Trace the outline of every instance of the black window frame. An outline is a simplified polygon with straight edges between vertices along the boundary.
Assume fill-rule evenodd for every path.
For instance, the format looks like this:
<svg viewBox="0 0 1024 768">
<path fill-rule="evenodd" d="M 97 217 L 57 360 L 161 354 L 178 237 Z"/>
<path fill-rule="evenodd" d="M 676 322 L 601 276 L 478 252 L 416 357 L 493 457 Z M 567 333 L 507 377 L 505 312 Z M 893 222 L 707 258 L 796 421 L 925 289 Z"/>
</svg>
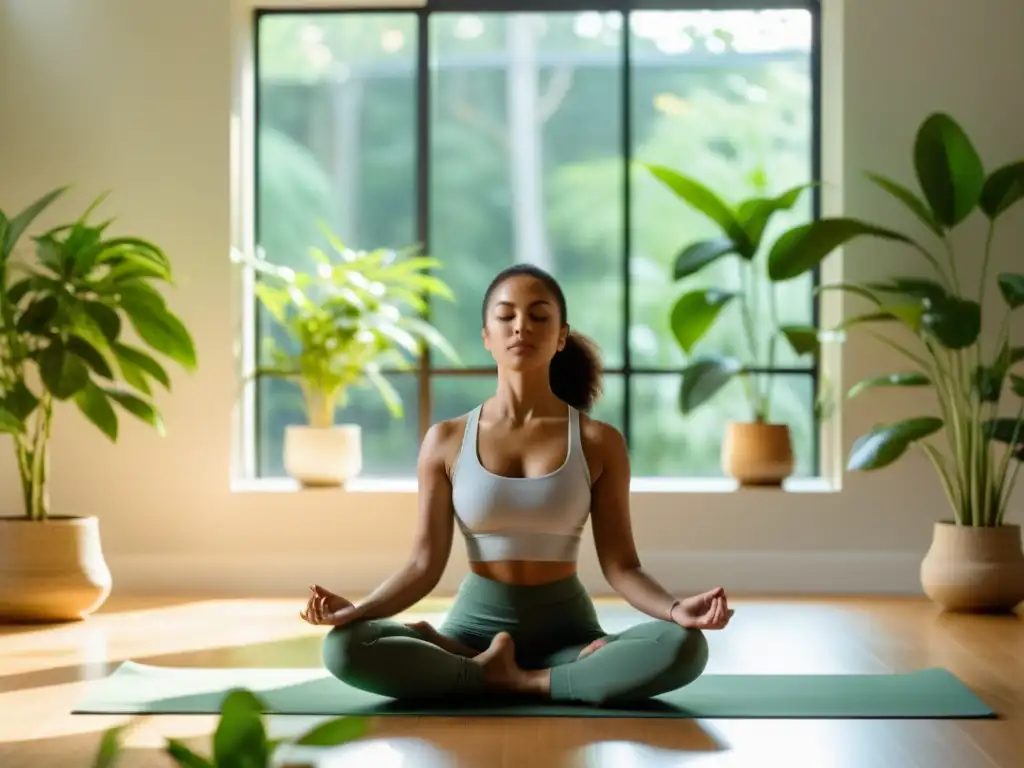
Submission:
<svg viewBox="0 0 1024 768">
<path fill-rule="evenodd" d="M 822 131 L 822 43 L 821 0 L 428 0 L 423 4 L 403 6 L 333 6 L 327 3 L 253 9 L 253 123 L 250 136 L 253 148 L 253 188 L 249 191 L 253 214 L 252 230 L 259 232 L 259 134 L 259 29 L 263 16 L 310 14 L 322 15 L 393 14 L 417 16 L 417 110 L 416 191 L 417 243 L 430 253 L 430 132 L 431 128 L 430 57 L 430 16 L 437 13 L 557 13 L 593 11 L 623 13 L 622 38 L 619 48 L 622 59 L 621 95 L 621 148 L 623 165 L 628 169 L 633 159 L 631 26 L 628 22 L 629 13 L 640 11 L 720 10 L 805 10 L 811 17 L 810 75 L 811 79 L 811 180 L 821 181 Z M 631 366 L 630 336 L 632 313 L 632 293 L 629 255 L 632 249 L 632 193 L 631 173 L 623 173 L 622 203 L 624 215 L 621 264 L 623 328 L 621 338 L 622 366 L 604 369 L 605 374 L 623 377 L 622 431 L 628 447 L 633 447 L 631 378 L 635 376 L 680 374 L 682 367 L 646 368 Z M 393 370 L 385 372 L 417 377 L 418 440 L 422 440 L 431 424 L 431 385 L 433 377 L 496 375 L 495 367 L 432 368 L 429 350 L 424 350 L 415 372 Z M 814 358 L 808 367 L 749 368 L 749 372 L 769 376 L 810 376 L 813 397 L 817 396 L 821 382 L 820 359 Z M 821 420 L 815 408 L 812 412 L 812 464 L 815 477 L 821 472 Z M 812 270 L 811 325 L 820 327 L 820 266 Z M 820 182 L 811 187 L 813 220 L 821 216 Z M 253 432 L 259 445 L 259 387 L 256 387 Z M 255 295 L 254 338 L 261 338 L 261 322 Z"/>
</svg>

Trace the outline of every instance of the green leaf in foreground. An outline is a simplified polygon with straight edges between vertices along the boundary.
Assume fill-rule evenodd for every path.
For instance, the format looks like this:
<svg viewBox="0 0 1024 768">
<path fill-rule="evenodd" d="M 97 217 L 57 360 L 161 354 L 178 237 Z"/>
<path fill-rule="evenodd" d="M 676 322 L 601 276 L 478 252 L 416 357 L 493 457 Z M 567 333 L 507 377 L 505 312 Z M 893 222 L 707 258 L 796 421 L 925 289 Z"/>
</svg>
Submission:
<svg viewBox="0 0 1024 768">
<path fill-rule="evenodd" d="M 314 727 L 298 738 L 294 743 L 301 746 L 319 746 L 324 747 L 340 745 L 362 737 L 367 731 L 367 719 L 362 717 L 355 717 L 347 716 L 330 720 Z"/>
<path fill-rule="evenodd" d="M 847 465 L 848 471 L 864 471 L 882 468 L 894 462 L 904 454 L 910 445 L 936 432 L 944 426 L 942 420 L 935 417 L 916 417 L 891 424 L 879 426 L 857 439 L 852 448 Z"/>
</svg>

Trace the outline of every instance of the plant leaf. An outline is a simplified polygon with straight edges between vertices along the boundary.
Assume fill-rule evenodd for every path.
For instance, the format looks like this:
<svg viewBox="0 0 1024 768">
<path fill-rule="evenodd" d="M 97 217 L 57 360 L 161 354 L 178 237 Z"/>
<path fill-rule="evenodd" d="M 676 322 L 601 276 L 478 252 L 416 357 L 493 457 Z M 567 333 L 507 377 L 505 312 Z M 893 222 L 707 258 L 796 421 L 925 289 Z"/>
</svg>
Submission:
<svg viewBox="0 0 1024 768">
<path fill-rule="evenodd" d="M 689 354 L 713 324 L 722 310 L 737 294 L 714 289 L 705 289 L 682 294 L 675 303 L 671 311 L 670 324 L 674 336 L 682 349 Z"/>
<path fill-rule="evenodd" d="M 241 689 L 234 689 L 225 696 L 221 706 L 221 716 L 213 738 L 214 760 L 218 768 L 255 768 L 267 765 L 269 757 L 269 748 L 262 720 L 263 702 L 252 692 Z"/>
<path fill-rule="evenodd" d="M 122 748 L 122 742 L 125 732 L 133 727 L 135 723 L 131 722 L 122 725 L 107 729 L 102 736 L 99 749 L 94 757 L 93 768 L 113 768 L 119 759 Z"/>
<path fill-rule="evenodd" d="M 857 439 L 852 447 L 847 466 L 848 471 L 866 471 L 882 468 L 894 462 L 903 455 L 910 445 L 936 432 L 944 426 L 942 420 L 935 417 L 916 417 L 891 424 L 879 426 Z"/>
<path fill-rule="evenodd" d="M 151 300 L 140 299 L 138 294 L 122 294 L 121 303 L 137 333 L 150 347 L 182 365 L 186 370 L 193 371 L 197 366 L 196 353 L 193 339 L 183 323 L 172 313 L 164 307 Z"/>
<path fill-rule="evenodd" d="M 1015 374 L 1010 374 L 1009 377 L 1013 393 L 1020 397 L 1024 397 L 1024 378 Z"/>
<path fill-rule="evenodd" d="M 346 716 L 327 721 L 314 727 L 298 738 L 294 743 L 300 746 L 328 747 L 341 745 L 357 739 L 365 735 L 368 729 L 367 718 Z"/>
<path fill-rule="evenodd" d="M 679 406 L 683 415 L 688 415 L 710 399 L 736 375 L 744 369 L 737 359 L 725 357 L 705 357 L 693 362 L 683 370 L 679 396 Z"/>
<path fill-rule="evenodd" d="M 726 255 L 733 254 L 739 255 L 737 248 L 731 239 L 724 237 L 700 241 L 687 246 L 677 254 L 674 261 L 673 280 L 677 281 L 696 273 L 709 264 Z"/>
<path fill-rule="evenodd" d="M 885 282 L 874 282 L 866 284 L 867 289 L 881 293 L 893 293 L 912 297 L 921 300 L 941 301 L 947 299 L 949 295 L 947 291 L 941 284 L 934 280 L 926 278 L 901 277 Z"/>
<path fill-rule="evenodd" d="M 785 325 L 778 329 L 786 339 L 797 356 L 809 355 L 817 356 L 820 350 L 819 330 L 812 326 Z"/>
<path fill-rule="evenodd" d="M 5 410 L 21 421 L 25 421 L 38 405 L 39 400 L 23 381 L 19 380 L 8 390 L 0 403 Z"/>
<path fill-rule="evenodd" d="M 947 349 L 962 349 L 976 343 L 981 329 L 981 308 L 977 302 L 948 296 L 945 300 L 936 302 L 926 301 L 924 313 L 922 317 L 923 326 Z"/>
<path fill-rule="evenodd" d="M 1024 305 L 1024 275 L 1007 273 L 1003 273 L 998 276 L 998 284 L 1004 299 L 1011 310 Z"/>
<path fill-rule="evenodd" d="M 59 339 L 55 339 L 39 353 L 38 363 L 40 376 L 48 391 L 58 400 L 66 400 L 72 397 L 88 384 L 89 378 L 88 369 L 83 361 L 68 350 Z"/>
<path fill-rule="evenodd" d="M 153 405 L 128 392 L 111 388 L 104 388 L 103 390 L 108 398 L 116 402 L 127 411 L 155 429 L 161 436 L 165 435 L 165 426 L 159 413 Z"/>
<path fill-rule="evenodd" d="M 24 434 L 25 430 L 25 425 L 23 421 L 4 408 L 0 406 L 0 433 L 17 434 Z"/>
<path fill-rule="evenodd" d="M 1024 423 L 1017 419 L 1004 417 L 985 421 L 983 428 L 983 434 L 990 440 L 1011 445 L 1016 445 L 1024 443 Z"/>
<path fill-rule="evenodd" d="M 923 121 L 916 136 L 914 148 L 914 161 L 918 182 L 936 220 L 947 228 L 954 227 L 965 219 L 979 202 L 985 181 L 985 175 L 981 160 L 966 133 L 954 119 L 944 113 L 934 113 Z"/>
<path fill-rule="evenodd" d="M 166 738 L 165 751 L 177 764 L 181 768 L 217 768 L 214 763 L 209 760 L 198 755 L 179 740 L 172 738 Z"/>
<path fill-rule="evenodd" d="M 394 418 L 401 418 L 404 413 L 402 400 L 400 395 L 387 378 L 382 374 L 377 366 L 371 364 L 365 371 L 367 377 L 377 390 L 389 411 Z"/>
<path fill-rule="evenodd" d="M 898 183 L 879 174 L 868 172 L 867 176 L 870 180 L 901 202 L 915 215 L 935 234 L 940 238 L 944 238 L 944 231 L 942 227 L 936 220 L 929 209 L 927 203 L 919 198 L 914 192 Z"/>
<path fill-rule="evenodd" d="M 905 372 L 867 378 L 858 382 L 851 387 L 847 394 L 847 398 L 851 399 L 869 389 L 886 386 L 909 387 L 926 386 L 931 384 L 930 378 L 919 372 Z"/>
<path fill-rule="evenodd" d="M 112 346 L 122 373 L 127 382 L 144 393 L 149 394 L 150 390 L 146 376 L 153 378 L 167 390 L 171 388 L 170 380 L 166 371 L 154 358 L 133 346 L 117 342 Z"/>
<path fill-rule="evenodd" d="M 77 391 L 74 397 L 74 401 L 83 415 L 106 435 L 112 442 L 116 442 L 118 433 L 118 420 L 115 412 L 104 392 L 91 381 L 87 381 L 85 385 Z"/>
<path fill-rule="evenodd" d="M 759 249 L 764 232 L 771 218 L 777 213 L 784 210 L 790 210 L 796 203 L 803 191 L 808 188 L 815 186 L 816 182 L 810 182 L 795 186 L 774 197 L 766 198 L 753 198 L 743 202 L 738 208 L 737 217 L 747 234 L 755 252 Z"/>
<path fill-rule="evenodd" d="M 818 266 L 832 251 L 858 237 L 867 235 L 908 243 L 912 242 L 902 234 L 851 218 L 822 218 L 806 224 L 792 228 L 777 239 L 768 256 L 768 273 L 772 281 L 780 282 L 798 277 Z"/>
<path fill-rule="evenodd" d="M 666 167 L 652 164 L 643 164 L 652 175 L 682 200 L 715 222 L 735 245 L 740 255 L 747 259 L 754 258 L 754 248 L 745 230 L 729 206 L 705 185 L 692 178 Z"/>
<path fill-rule="evenodd" d="M 67 342 L 67 349 L 86 363 L 95 373 L 101 377 L 109 379 L 113 379 L 113 371 L 104 356 L 88 342 L 77 336 L 71 336 Z"/>
<path fill-rule="evenodd" d="M 980 206 L 985 215 L 992 221 L 1024 197 L 1024 161 L 1018 161 L 1001 167 L 992 172 L 986 180 L 980 196 Z"/>
<path fill-rule="evenodd" d="M 5 261 L 11 254 L 18 241 L 28 227 L 53 201 L 66 191 L 69 187 L 65 186 L 50 191 L 32 203 L 8 221 L 3 233 L 0 251 L 0 260 Z"/>
<path fill-rule="evenodd" d="M 831 283 L 819 285 L 815 290 L 816 293 L 831 290 L 837 290 L 852 293 L 866 299 L 880 307 L 882 303 L 880 298 L 873 293 L 867 286 L 851 283 Z"/>
</svg>

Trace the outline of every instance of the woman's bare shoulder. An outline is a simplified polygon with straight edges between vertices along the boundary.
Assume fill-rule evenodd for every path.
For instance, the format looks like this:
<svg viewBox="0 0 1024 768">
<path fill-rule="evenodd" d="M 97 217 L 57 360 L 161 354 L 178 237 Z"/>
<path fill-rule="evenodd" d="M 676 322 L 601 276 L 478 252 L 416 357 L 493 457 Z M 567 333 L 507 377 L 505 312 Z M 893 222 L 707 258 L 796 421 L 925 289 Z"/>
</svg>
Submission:
<svg viewBox="0 0 1024 768">
<path fill-rule="evenodd" d="M 442 468 L 449 474 L 460 452 L 469 414 L 468 413 L 453 418 L 439 421 L 435 423 L 427 430 L 420 450 L 420 461 L 431 465 L 438 469 Z"/>
<path fill-rule="evenodd" d="M 624 436 L 621 431 L 614 426 L 581 413 L 580 418 L 581 441 L 594 481 L 611 465 L 623 463 L 628 471 L 628 451 Z"/>
</svg>

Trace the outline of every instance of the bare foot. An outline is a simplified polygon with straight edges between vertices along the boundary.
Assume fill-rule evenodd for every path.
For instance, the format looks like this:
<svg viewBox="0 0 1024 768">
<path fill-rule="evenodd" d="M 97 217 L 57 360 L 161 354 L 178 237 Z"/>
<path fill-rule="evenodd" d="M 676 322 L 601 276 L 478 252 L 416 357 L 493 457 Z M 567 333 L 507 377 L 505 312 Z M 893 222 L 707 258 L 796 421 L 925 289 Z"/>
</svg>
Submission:
<svg viewBox="0 0 1024 768">
<path fill-rule="evenodd" d="M 608 644 L 608 641 L 604 639 L 597 639 L 589 644 L 581 650 L 578 656 L 578 660 L 583 659 L 592 654 L 596 651 Z"/>
<path fill-rule="evenodd" d="M 473 662 L 483 666 L 486 685 L 493 690 L 516 693 L 547 694 L 550 690 L 550 670 L 522 670 L 515 661 L 513 640 L 508 633 L 502 632 L 496 634 L 487 650 L 474 657 Z"/>
<path fill-rule="evenodd" d="M 477 655 L 478 651 L 442 634 L 426 621 L 416 621 L 406 625 L 421 635 L 423 639 L 453 654 L 472 658 Z"/>
</svg>

